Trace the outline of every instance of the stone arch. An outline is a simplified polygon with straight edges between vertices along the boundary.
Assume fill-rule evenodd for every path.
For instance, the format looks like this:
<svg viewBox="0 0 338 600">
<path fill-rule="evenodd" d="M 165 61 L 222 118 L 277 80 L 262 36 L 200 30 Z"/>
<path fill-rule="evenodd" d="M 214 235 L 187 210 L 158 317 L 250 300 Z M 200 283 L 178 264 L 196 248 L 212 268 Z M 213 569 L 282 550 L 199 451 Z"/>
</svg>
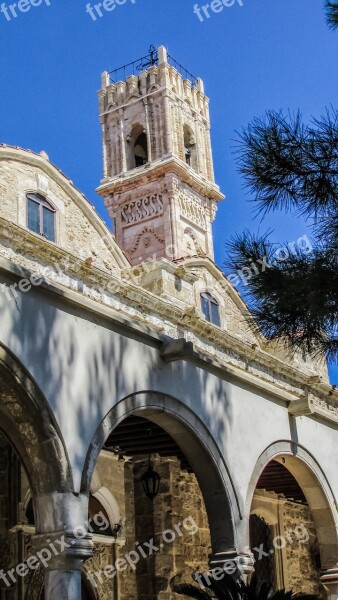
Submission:
<svg viewBox="0 0 338 600">
<path fill-rule="evenodd" d="M 98 490 L 92 493 L 93 497 L 97 499 L 100 503 L 106 512 L 108 516 L 111 527 L 113 529 L 115 525 L 121 523 L 121 516 L 119 506 L 117 501 L 115 497 L 105 486 L 101 486 Z"/>
<path fill-rule="evenodd" d="M 277 520 L 275 515 L 269 510 L 265 508 L 254 508 L 254 509 L 250 511 L 250 516 L 254 515 L 263 519 L 267 524 L 271 526 L 275 526 L 277 524 Z"/>
<path fill-rule="evenodd" d="M 62 493 L 72 491 L 72 478 L 68 458 L 59 429 L 45 398 L 35 382 L 25 368 L 9 350 L 0 343 L 0 417 L 1 429 L 8 441 L 15 449 L 26 471 L 29 481 L 33 498 L 43 497 L 54 492 Z M 39 515 L 37 510 L 37 530 L 40 530 Z"/>
<path fill-rule="evenodd" d="M 338 517 L 335 498 L 332 490 L 320 466 L 309 452 L 301 446 L 293 442 L 287 441 L 279 441 L 269 446 L 259 457 L 250 480 L 245 506 L 245 521 L 249 520 L 253 497 L 259 477 L 271 460 L 281 462 L 292 474 L 301 488 L 305 496 L 312 514 L 316 529 L 320 548 L 321 564 L 323 569 L 335 568 L 338 561 Z"/>
<path fill-rule="evenodd" d="M 184 157 L 184 161 L 189 165 L 196 170 L 197 168 L 197 157 L 196 138 L 195 134 L 192 128 L 186 122 L 183 127 Z"/>
<path fill-rule="evenodd" d="M 127 169 L 130 170 L 147 163 L 148 161 L 149 146 L 149 142 L 146 131 L 145 126 L 137 122 L 132 125 L 129 133 L 127 137 L 127 146 L 126 150 L 127 162 Z"/>
<path fill-rule="evenodd" d="M 165 394 L 153 392 L 140 392 L 127 397 L 115 405 L 102 421 L 93 438 L 88 451 L 83 472 L 81 490 L 84 495 L 88 492 L 98 456 L 108 436 L 123 420 L 132 415 L 141 416 L 155 423 L 167 431 L 185 454 L 195 473 L 203 496 L 208 516 L 213 555 L 236 549 L 236 533 L 234 523 L 238 522 L 241 518 L 238 499 L 224 460 L 214 440 L 201 420 L 188 408 L 176 399 Z"/>
</svg>

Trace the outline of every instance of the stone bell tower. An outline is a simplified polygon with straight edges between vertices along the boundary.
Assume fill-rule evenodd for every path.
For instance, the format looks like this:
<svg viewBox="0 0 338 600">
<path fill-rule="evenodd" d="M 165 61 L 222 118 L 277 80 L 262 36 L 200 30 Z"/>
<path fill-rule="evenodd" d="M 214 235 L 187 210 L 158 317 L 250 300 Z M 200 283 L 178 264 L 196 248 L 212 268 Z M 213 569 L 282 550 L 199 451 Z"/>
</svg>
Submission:
<svg viewBox="0 0 338 600">
<path fill-rule="evenodd" d="M 196 80 L 179 65 L 168 56 L 165 47 L 153 51 L 137 69 L 141 69 L 139 74 L 126 77 L 124 81 L 111 81 L 109 73 L 104 72 L 102 76 L 102 88 L 99 93 L 100 120 L 102 125 L 104 174 L 97 192 L 105 198 L 105 204 L 113 221 L 116 240 L 133 265 L 152 259 L 163 257 L 174 260 L 189 256 L 205 256 L 214 259 L 211 225 L 215 217 L 216 203 L 224 197 L 215 183 L 211 147 L 208 102 L 201 79 Z"/>
</svg>

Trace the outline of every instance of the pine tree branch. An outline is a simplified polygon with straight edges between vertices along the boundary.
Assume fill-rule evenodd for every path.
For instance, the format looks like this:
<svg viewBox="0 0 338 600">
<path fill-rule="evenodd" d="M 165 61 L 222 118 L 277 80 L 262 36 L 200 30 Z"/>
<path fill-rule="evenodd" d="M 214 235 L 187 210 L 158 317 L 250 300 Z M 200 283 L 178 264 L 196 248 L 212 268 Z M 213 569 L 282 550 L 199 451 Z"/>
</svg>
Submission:
<svg viewBox="0 0 338 600">
<path fill-rule="evenodd" d="M 334 30 L 338 27 L 338 3 L 327 0 L 326 0 L 325 5 L 326 16 L 327 22 L 330 28 Z"/>
</svg>

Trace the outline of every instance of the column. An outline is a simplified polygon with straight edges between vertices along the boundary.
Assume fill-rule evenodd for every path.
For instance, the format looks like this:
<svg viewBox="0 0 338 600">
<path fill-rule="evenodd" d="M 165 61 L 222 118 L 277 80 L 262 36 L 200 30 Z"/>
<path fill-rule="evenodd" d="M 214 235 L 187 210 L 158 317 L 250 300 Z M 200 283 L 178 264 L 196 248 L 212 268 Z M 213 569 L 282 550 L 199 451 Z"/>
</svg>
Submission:
<svg viewBox="0 0 338 600">
<path fill-rule="evenodd" d="M 37 564 L 45 567 L 45 589 L 44 596 L 45 600 L 79 600 L 81 596 L 81 572 L 84 561 L 93 555 L 92 533 L 88 533 L 88 496 L 81 494 L 76 494 L 69 492 L 63 493 L 56 492 L 44 495 L 37 496 L 35 500 L 36 510 L 36 520 L 37 534 L 33 536 L 32 541 L 33 554 L 31 564 L 27 561 L 28 568 L 35 569 Z"/>
<path fill-rule="evenodd" d="M 323 573 L 321 577 L 321 581 L 327 593 L 328 600 L 338 600 L 338 564 L 336 564 L 336 567 L 327 570 Z"/>
<path fill-rule="evenodd" d="M 249 549 L 245 552 L 238 551 L 234 548 L 232 548 L 212 554 L 209 561 L 210 570 L 219 569 L 223 569 L 228 573 L 241 578 L 246 582 L 247 582 L 254 571 L 254 557 L 252 553 Z M 232 570 L 236 567 L 236 570 Z"/>
<path fill-rule="evenodd" d="M 79 600 L 81 597 L 81 572 L 84 561 L 92 556 L 93 550 L 92 535 L 87 533 L 80 538 L 78 534 L 67 532 L 60 531 L 56 532 L 36 535 L 33 538 L 34 556 L 42 557 L 41 562 L 44 561 L 45 570 L 45 589 L 44 596 L 45 600 Z"/>
</svg>

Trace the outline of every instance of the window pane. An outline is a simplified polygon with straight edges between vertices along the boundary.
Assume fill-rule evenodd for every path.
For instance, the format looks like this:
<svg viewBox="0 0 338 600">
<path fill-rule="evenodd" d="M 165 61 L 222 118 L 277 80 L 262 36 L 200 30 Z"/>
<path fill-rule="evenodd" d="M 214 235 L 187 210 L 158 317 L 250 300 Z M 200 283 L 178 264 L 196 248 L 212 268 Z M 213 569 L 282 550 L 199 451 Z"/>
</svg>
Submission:
<svg viewBox="0 0 338 600">
<path fill-rule="evenodd" d="M 201 303 L 202 311 L 206 319 L 210 322 L 210 314 L 209 301 L 205 298 L 202 295 L 201 298 Z"/>
<path fill-rule="evenodd" d="M 40 233 L 40 221 L 39 204 L 29 199 L 28 200 L 28 228 L 32 231 L 38 233 Z"/>
<path fill-rule="evenodd" d="M 213 302 L 210 302 L 211 312 L 211 321 L 214 325 L 219 326 L 220 326 L 220 319 L 219 310 L 219 306 Z"/>
<path fill-rule="evenodd" d="M 51 241 L 55 241 L 55 213 L 46 208 L 43 208 L 43 234 L 47 239 Z"/>
</svg>

